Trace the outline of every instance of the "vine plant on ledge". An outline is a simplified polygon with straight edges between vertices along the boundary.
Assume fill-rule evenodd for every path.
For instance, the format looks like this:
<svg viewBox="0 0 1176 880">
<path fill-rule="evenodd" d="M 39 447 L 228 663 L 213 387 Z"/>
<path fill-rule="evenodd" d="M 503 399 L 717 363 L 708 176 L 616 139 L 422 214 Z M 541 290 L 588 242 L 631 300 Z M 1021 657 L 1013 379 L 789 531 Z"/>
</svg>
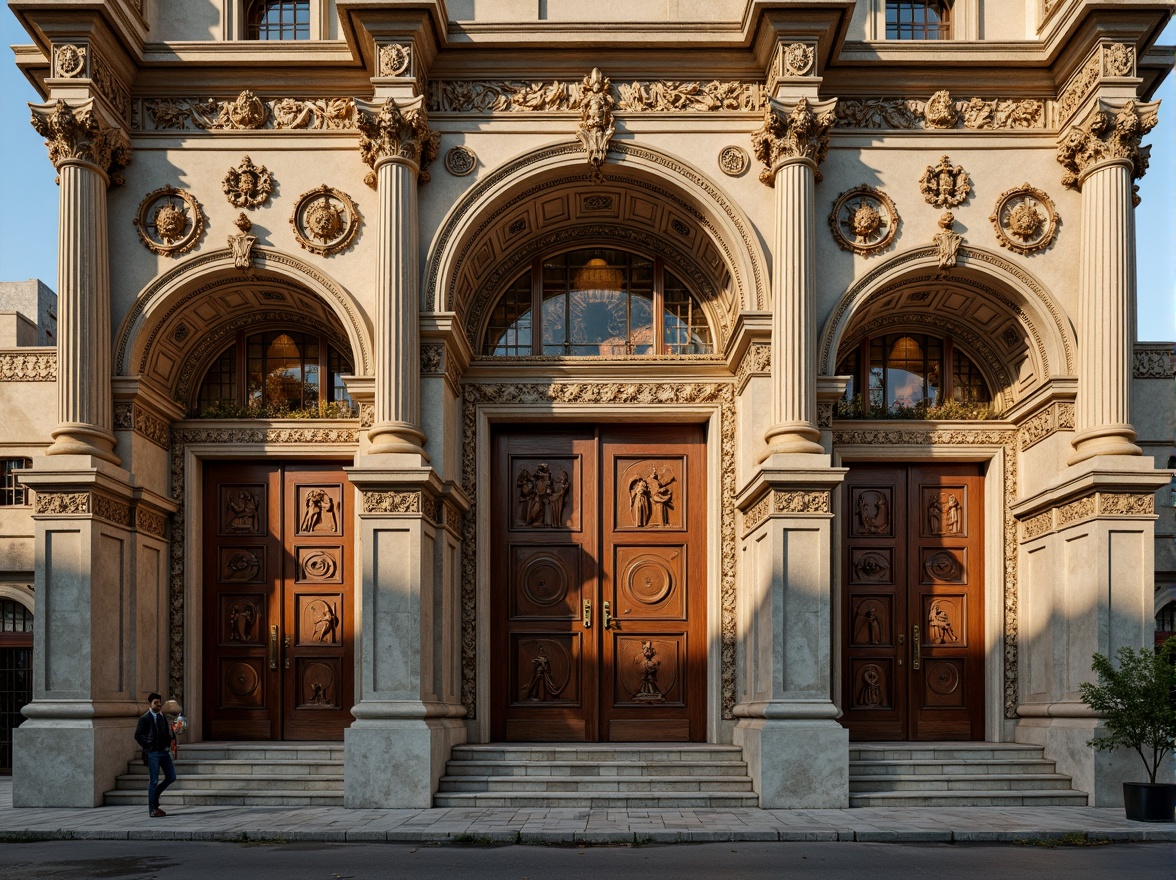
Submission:
<svg viewBox="0 0 1176 880">
<path fill-rule="evenodd" d="M 219 402 L 201 407 L 192 414 L 192 418 L 205 419 L 350 419 L 358 417 L 354 405 L 346 401 L 321 401 L 315 405 L 293 409 L 281 404 L 255 406 L 244 406 L 229 402 Z"/>
<path fill-rule="evenodd" d="M 890 406 L 868 403 L 859 395 L 850 400 L 840 399 L 835 406 L 834 419 L 879 419 L 930 420 L 991 420 L 1000 418 L 1000 414 L 987 403 L 946 400 L 935 404 L 925 400 L 912 405 L 897 403 Z"/>
</svg>

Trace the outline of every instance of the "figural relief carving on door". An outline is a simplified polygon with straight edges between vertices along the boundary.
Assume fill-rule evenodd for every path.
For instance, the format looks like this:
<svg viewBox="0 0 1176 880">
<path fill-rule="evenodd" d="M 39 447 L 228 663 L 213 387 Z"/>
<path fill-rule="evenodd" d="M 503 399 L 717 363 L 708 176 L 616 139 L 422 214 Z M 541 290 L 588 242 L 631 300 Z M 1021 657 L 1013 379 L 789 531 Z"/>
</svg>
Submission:
<svg viewBox="0 0 1176 880">
<path fill-rule="evenodd" d="M 222 496 L 220 508 L 221 512 L 220 535 L 261 535 L 265 518 L 264 503 L 265 494 L 264 486 L 224 486 L 221 491 Z"/>
<path fill-rule="evenodd" d="M 618 506 L 624 505 L 627 509 L 617 511 L 616 527 L 636 529 L 684 529 L 685 499 L 681 497 L 685 472 L 683 459 L 625 459 L 618 456 L 617 463 L 619 472 L 615 496 Z"/>
<path fill-rule="evenodd" d="M 962 640 L 966 631 L 961 608 L 963 597 L 937 597 L 924 597 L 928 604 L 926 612 L 928 644 L 965 644 Z"/>
<path fill-rule="evenodd" d="M 532 670 L 532 677 L 525 687 L 524 699 L 532 702 L 553 700 L 558 697 L 566 684 L 566 678 L 563 684 L 558 684 L 553 676 L 550 659 L 546 654 L 543 642 L 538 642 L 534 656 L 531 660 Z"/>
<path fill-rule="evenodd" d="M 891 548 L 872 549 L 866 550 L 855 548 L 851 551 L 852 557 L 852 584 L 889 584 L 893 582 L 892 575 Z"/>
<path fill-rule="evenodd" d="M 647 639 L 636 637 L 619 637 L 616 642 L 617 698 L 624 699 L 620 694 L 627 694 L 630 702 L 640 704 L 651 704 L 680 703 L 682 697 L 679 685 L 682 669 L 682 645 L 677 639 Z"/>
<path fill-rule="evenodd" d="M 300 707 L 314 707 L 337 708 L 336 687 L 337 678 L 334 661 L 318 660 L 305 661 L 300 659 Z"/>
<path fill-rule="evenodd" d="M 522 700 L 530 702 L 544 702 L 560 700 L 576 700 L 576 693 L 563 694 L 572 680 L 573 659 L 567 647 L 559 641 L 552 639 L 523 639 L 518 642 L 519 662 L 515 668 L 522 670 L 531 667 L 530 679 L 521 685 L 519 691 Z"/>
<path fill-rule="evenodd" d="M 298 612 L 298 645 L 332 644 L 339 644 L 341 625 L 339 614 L 341 597 L 337 595 L 321 596 L 303 594 L 298 597 L 300 605 Z"/>
<path fill-rule="evenodd" d="M 961 498 L 964 490 L 944 491 L 933 489 L 924 489 L 925 531 L 926 536 L 965 536 L 964 508 Z"/>
<path fill-rule="evenodd" d="M 298 485 L 295 490 L 299 516 L 296 533 L 300 535 L 340 534 L 340 516 L 342 512 L 342 494 L 341 487 L 337 485 L 326 486 Z"/>
<path fill-rule="evenodd" d="M 224 583 L 265 583 L 264 556 L 264 548 L 220 548 L 220 581 Z"/>
<path fill-rule="evenodd" d="M 853 644 L 858 645 L 873 645 L 890 644 L 890 597 L 868 597 L 855 600 L 853 612 Z"/>
<path fill-rule="evenodd" d="M 260 633 L 264 631 L 264 597 L 260 594 L 241 595 L 221 594 L 221 627 L 220 642 L 224 644 L 234 642 L 242 644 L 260 644 L 261 640 Z"/>
<path fill-rule="evenodd" d="M 888 706 L 886 680 L 886 674 L 881 665 L 870 663 L 858 667 L 858 686 L 855 691 L 856 695 L 856 706 L 862 708 L 876 708 Z"/>
<path fill-rule="evenodd" d="M 853 515 L 851 519 L 852 533 L 856 536 L 891 536 L 891 517 L 890 512 L 893 506 L 892 489 L 888 487 L 854 489 L 852 505 Z"/>
<path fill-rule="evenodd" d="M 565 524 L 565 507 L 570 501 L 571 486 L 570 463 L 553 467 L 544 462 L 534 467 L 533 473 L 526 465 L 519 468 L 515 480 L 519 502 L 518 517 L 514 525 L 531 528 L 559 528 L 574 527 Z"/>
</svg>

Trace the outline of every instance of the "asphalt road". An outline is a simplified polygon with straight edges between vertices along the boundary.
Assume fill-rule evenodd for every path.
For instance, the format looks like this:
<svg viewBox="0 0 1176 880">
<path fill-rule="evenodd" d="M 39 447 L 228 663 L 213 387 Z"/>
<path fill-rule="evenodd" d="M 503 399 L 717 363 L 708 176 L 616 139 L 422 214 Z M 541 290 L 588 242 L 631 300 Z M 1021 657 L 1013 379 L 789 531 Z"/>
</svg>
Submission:
<svg viewBox="0 0 1176 880">
<path fill-rule="evenodd" d="M 1011 845 L 831 843 L 735 843 L 636 847 L 426 846 L 400 844 L 247 844 L 207 842 L 60 841 L 0 844 L 0 876 L 9 880 L 200 880 L 238 878 L 253 880 L 357 880 L 364 878 L 428 880 L 606 880 L 684 880 L 692 877 L 779 880 L 796 877 L 877 880 L 943 880 L 997 880 L 1001 878 L 1064 878 L 1068 880 L 1144 880 L 1176 878 L 1176 844 L 1115 844 L 1102 846 L 1050 847 Z"/>
</svg>

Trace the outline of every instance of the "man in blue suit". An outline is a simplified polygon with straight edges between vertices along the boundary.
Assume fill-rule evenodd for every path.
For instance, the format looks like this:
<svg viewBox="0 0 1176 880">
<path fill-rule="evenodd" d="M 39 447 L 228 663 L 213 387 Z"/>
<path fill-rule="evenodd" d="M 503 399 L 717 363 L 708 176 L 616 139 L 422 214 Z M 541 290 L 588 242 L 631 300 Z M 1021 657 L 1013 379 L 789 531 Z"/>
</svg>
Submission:
<svg viewBox="0 0 1176 880">
<path fill-rule="evenodd" d="M 176 737 L 171 725 L 162 712 L 162 696 L 157 693 L 151 693 L 148 698 L 151 709 L 139 718 L 134 736 L 146 754 L 149 771 L 149 784 L 148 791 L 149 813 L 150 817 L 163 817 L 167 814 L 159 806 L 159 799 L 165 789 L 177 780 L 170 749 Z M 159 784 L 158 779 L 161 766 L 164 772 L 164 781 Z"/>
</svg>

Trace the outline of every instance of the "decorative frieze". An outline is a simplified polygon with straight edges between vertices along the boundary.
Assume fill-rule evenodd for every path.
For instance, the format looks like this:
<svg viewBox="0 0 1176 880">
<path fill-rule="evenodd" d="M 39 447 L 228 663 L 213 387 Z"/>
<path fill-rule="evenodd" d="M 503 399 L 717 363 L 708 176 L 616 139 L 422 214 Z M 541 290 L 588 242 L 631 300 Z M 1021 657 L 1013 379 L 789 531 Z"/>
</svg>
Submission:
<svg viewBox="0 0 1176 880">
<path fill-rule="evenodd" d="M 125 402 L 114 404 L 113 415 L 113 426 L 115 430 L 130 430 L 162 448 L 168 448 L 170 436 L 170 427 L 168 423 L 139 406 Z"/>
<path fill-rule="evenodd" d="M 1132 518 L 1144 516 L 1155 516 L 1155 497 L 1153 493 L 1127 492 L 1094 492 L 1088 495 L 1066 502 L 1048 510 L 1037 513 L 1021 522 L 1021 541 L 1026 542 L 1088 520 L 1098 518 L 1102 519 L 1118 517 Z"/>
<path fill-rule="evenodd" d="M 65 100 L 60 99 L 52 104 L 30 105 L 32 126 L 45 140 L 51 162 L 56 168 L 66 161 L 78 161 L 90 164 L 107 174 L 111 185 L 122 185 L 121 171 L 130 163 L 131 149 L 125 133 L 102 122 L 93 110 L 93 98 L 70 106 Z"/>
<path fill-rule="evenodd" d="M 167 516 L 146 508 L 140 505 L 135 507 L 135 515 L 136 527 L 138 531 L 162 539 L 166 539 Z"/>
<path fill-rule="evenodd" d="M 752 531 L 774 514 L 794 515 L 799 514 L 828 514 L 831 510 L 831 497 L 829 491 L 783 490 L 771 490 L 750 507 L 743 515 L 744 530 L 745 534 Z"/>
<path fill-rule="evenodd" d="M 422 513 L 422 491 L 368 491 L 362 492 L 362 513 Z"/>
<path fill-rule="evenodd" d="M 1133 354 L 1133 377 L 1139 379 L 1170 379 L 1176 376 L 1176 355 L 1171 346 L 1165 346 L 1161 348 L 1146 348 L 1136 347 Z M 0 355 L 0 376 L 2 376 L 3 364 L 3 355 Z"/>
<path fill-rule="evenodd" d="M 445 349 L 443 344 L 423 344 L 420 349 L 420 370 L 422 374 L 435 374 L 443 372 L 445 357 Z"/>
<path fill-rule="evenodd" d="M 1046 127 L 1045 101 L 1033 99 L 974 98 L 955 101 L 946 90 L 941 90 L 926 101 L 896 97 L 840 98 L 836 110 L 838 128 L 910 130 L 963 128 L 974 130 L 1007 130 L 1042 129 Z"/>
<path fill-rule="evenodd" d="M 236 99 L 198 98 L 145 98 L 134 101 L 131 108 L 131 124 L 133 129 L 141 131 L 184 130 L 253 130 L 266 129 L 289 130 L 354 130 L 356 126 L 354 101 L 350 98 L 326 98 L 304 99 L 289 97 L 262 99 L 250 91 L 244 91 Z"/>
<path fill-rule="evenodd" d="M 748 379 L 754 375 L 770 375 L 771 369 L 771 345 L 767 343 L 752 343 L 748 348 L 738 366 L 735 377 L 735 385 L 737 392 L 742 391 Z"/>
<path fill-rule="evenodd" d="M 52 382 L 57 380 L 57 352 L 51 349 L 32 353 L 17 352 L 9 351 L 0 353 L 0 382 Z"/>
<path fill-rule="evenodd" d="M 1019 447 L 1023 452 L 1060 430 L 1072 430 L 1074 425 L 1074 403 L 1058 402 L 1044 409 L 1023 423 L 1018 429 Z"/>
<path fill-rule="evenodd" d="M 567 112 L 581 109 L 584 96 L 583 82 L 555 81 L 550 83 L 519 81 L 435 81 L 430 84 L 428 106 L 431 112 L 491 113 L 514 112 Z M 761 111 L 767 100 L 762 84 L 715 80 L 710 82 L 692 81 L 634 81 L 609 88 L 616 112 L 688 112 Z"/>
<path fill-rule="evenodd" d="M 835 101 L 822 102 L 815 108 L 802 96 L 790 111 L 780 104 L 769 103 L 765 108 L 762 126 L 752 136 L 753 153 L 764 166 L 759 179 L 768 186 L 774 186 L 777 166 L 787 159 L 809 159 L 816 167 L 816 181 L 823 179 L 818 167 L 827 155 L 829 143 L 829 130 L 836 124 Z"/>
<path fill-rule="evenodd" d="M 56 492 L 36 491 L 34 495 L 34 512 L 38 514 L 91 514 L 91 494 L 87 492 Z"/>
<path fill-rule="evenodd" d="M 70 44 L 55 45 L 52 52 L 53 68 L 53 76 L 60 78 L 72 78 L 86 76 L 87 57 L 89 52 L 88 45 Z"/>
<path fill-rule="evenodd" d="M 1023 182 L 1022 185 L 1006 191 L 998 197 L 993 213 L 989 217 L 1001 246 L 1021 255 L 1028 255 L 1048 248 L 1053 242 L 1057 233 L 1060 217 L 1051 199 L 1044 191 Z"/>
<path fill-rule="evenodd" d="M 92 504 L 93 514 L 112 523 L 130 529 L 132 521 L 130 505 L 100 493 L 92 493 Z"/>
<path fill-rule="evenodd" d="M 1120 159 L 1130 161 L 1132 178 L 1137 179 L 1145 175 L 1148 165 L 1147 149 L 1140 149 L 1141 139 L 1158 123 L 1158 102 L 1143 105 L 1129 100 L 1113 116 L 1109 108 L 1096 110 L 1083 124 L 1071 128 L 1057 148 L 1057 161 L 1068 171 L 1061 180 L 1065 187 L 1077 189 L 1085 171 L 1095 165 L 1109 160 Z"/>
<path fill-rule="evenodd" d="M 440 498 L 436 502 L 435 522 L 439 526 L 447 529 L 456 537 L 460 539 L 462 524 L 462 511 L 455 505 Z"/>
</svg>

